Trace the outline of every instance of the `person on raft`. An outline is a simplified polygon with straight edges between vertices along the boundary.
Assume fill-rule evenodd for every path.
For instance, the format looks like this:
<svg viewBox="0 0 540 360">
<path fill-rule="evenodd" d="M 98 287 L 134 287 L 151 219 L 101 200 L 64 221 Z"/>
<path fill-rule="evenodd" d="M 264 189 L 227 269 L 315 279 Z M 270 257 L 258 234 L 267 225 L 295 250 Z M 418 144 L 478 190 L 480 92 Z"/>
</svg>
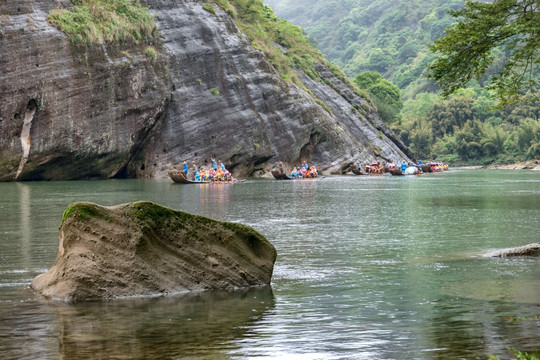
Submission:
<svg viewBox="0 0 540 360">
<path fill-rule="evenodd" d="M 195 175 L 198 169 L 196 164 L 195 161 L 192 161 L 192 180 L 195 180 Z"/>
<path fill-rule="evenodd" d="M 407 168 L 407 164 L 404 160 L 401 165 L 401 172 L 404 173 L 405 173 L 405 172 Z"/>
<path fill-rule="evenodd" d="M 291 178 L 294 179 L 296 178 L 297 174 L 298 171 L 296 167 L 293 167 L 293 170 L 291 172 Z"/>
<path fill-rule="evenodd" d="M 189 169 L 188 165 L 186 161 L 184 161 L 183 164 L 183 170 L 184 174 L 186 177 L 187 178 L 188 173 Z"/>
</svg>

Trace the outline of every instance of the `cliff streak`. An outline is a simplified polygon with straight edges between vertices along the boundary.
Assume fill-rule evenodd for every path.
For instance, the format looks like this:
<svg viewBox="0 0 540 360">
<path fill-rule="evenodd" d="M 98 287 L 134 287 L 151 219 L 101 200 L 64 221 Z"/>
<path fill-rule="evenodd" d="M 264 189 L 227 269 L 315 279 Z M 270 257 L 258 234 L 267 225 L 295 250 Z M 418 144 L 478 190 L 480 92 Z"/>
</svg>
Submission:
<svg viewBox="0 0 540 360">
<path fill-rule="evenodd" d="M 31 100 L 28 104 L 24 117 L 23 125 L 20 138 L 22 150 L 22 154 L 21 159 L 17 173 L 14 179 L 18 179 L 23 170 L 25 165 L 28 160 L 29 155 L 31 146 L 31 137 L 30 133 L 33 119 L 36 112 L 37 106 L 34 100 Z"/>
</svg>

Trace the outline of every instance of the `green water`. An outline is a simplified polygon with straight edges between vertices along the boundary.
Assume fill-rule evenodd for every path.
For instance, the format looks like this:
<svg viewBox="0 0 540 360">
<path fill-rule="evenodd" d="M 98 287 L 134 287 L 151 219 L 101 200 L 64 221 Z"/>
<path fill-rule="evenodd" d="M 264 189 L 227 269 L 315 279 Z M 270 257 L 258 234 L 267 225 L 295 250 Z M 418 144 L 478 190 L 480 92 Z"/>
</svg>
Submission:
<svg viewBox="0 0 540 360">
<path fill-rule="evenodd" d="M 0 359 L 486 359 L 489 354 L 509 358 L 508 345 L 524 351 L 540 350 L 540 258 L 487 258 L 482 255 L 494 249 L 518 246 L 540 241 L 540 173 L 531 171 L 455 170 L 448 173 L 410 177 L 361 177 L 343 176 L 301 181 L 250 180 L 240 185 L 178 185 L 166 180 L 143 180 L 75 182 L 0 183 Z M 58 229 L 64 209 L 73 201 L 88 201 L 109 205 L 145 199 L 180 210 L 253 226 L 275 245 L 278 255 L 271 287 L 227 293 L 205 293 L 179 297 L 73 304 L 47 302 L 27 288 L 33 278 L 53 265 L 58 247 Z"/>
</svg>

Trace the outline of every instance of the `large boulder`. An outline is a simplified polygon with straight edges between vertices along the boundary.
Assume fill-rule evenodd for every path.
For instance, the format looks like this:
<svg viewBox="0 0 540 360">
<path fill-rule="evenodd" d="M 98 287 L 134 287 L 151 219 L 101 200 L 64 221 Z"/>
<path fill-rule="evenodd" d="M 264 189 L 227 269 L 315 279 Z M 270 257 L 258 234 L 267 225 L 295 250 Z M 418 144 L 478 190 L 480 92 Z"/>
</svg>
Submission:
<svg viewBox="0 0 540 360">
<path fill-rule="evenodd" d="M 69 206 L 64 213 L 60 230 L 60 243 L 56 261 L 49 271 L 36 277 L 31 284 L 32 289 L 48 298 L 70 301 L 111 299 L 121 297 L 155 296 L 210 289 L 232 289 L 270 284 L 277 252 L 272 244 L 256 231 L 245 225 L 223 222 L 174 210 L 149 202 L 135 202 L 111 207 L 105 207 L 90 203 L 75 203 Z"/>
<path fill-rule="evenodd" d="M 499 257 L 522 256 L 540 256 L 540 243 L 533 243 L 524 246 L 504 249 L 496 250 L 485 255 L 491 257 Z"/>
</svg>

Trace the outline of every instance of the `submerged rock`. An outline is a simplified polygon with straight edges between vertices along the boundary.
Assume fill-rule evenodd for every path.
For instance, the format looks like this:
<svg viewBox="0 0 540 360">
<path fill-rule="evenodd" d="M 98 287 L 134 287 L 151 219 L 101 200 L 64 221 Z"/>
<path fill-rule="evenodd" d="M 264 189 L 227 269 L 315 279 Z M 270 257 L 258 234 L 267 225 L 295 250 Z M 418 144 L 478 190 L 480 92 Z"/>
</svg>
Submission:
<svg viewBox="0 0 540 360">
<path fill-rule="evenodd" d="M 219 289 L 230 290 L 238 288 L 270 284 L 277 251 L 270 242 L 250 227 L 239 224 L 222 222 L 174 210 L 149 202 L 136 202 L 112 207 L 104 207 L 90 203 L 77 203 L 70 205 L 64 214 L 60 230 L 60 243 L 56 261 L 49 271 L 36 277 L 31 284 L 32 289 L 48 298 L 70 301 L 99 300 L 123 297 L 154 296 L 201 290 Z"/>
<path fill-rule="evenodd" d="M 498 257 L 521 256 L 540 256 L 540 243 L 534 243 L 523 246 L 498 250 L 493 251 L 487 254 L 486 253 L 486 257 Z"/>
</svg>

